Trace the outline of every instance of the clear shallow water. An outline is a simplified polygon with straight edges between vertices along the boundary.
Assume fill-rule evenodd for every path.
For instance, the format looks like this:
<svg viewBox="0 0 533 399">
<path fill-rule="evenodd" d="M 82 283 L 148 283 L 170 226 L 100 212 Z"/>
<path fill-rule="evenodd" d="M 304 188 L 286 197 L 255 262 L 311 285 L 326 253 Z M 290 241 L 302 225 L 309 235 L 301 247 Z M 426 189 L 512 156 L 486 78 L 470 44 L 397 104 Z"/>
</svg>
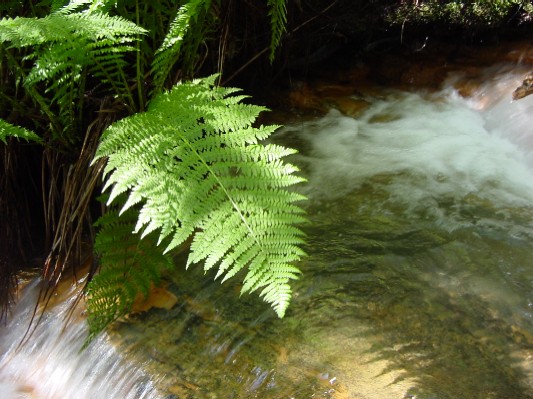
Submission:
<svg viewBox="0 0 533 399">
<path fill-rule="evenodd" d="M 167 375 L 169 397 L 212 398 L 397 398 L 442 399 L 533 398 L 533 169 L 531 164 L 533 128 L 533 97 L 511 103 L 511 92 L 520 82 L 522 75 L 500 66 L 486 71 L 482 83 L 469 99 L 461 98 L 450 85 L 437 93 L 412 93 L 384 90 L 357 119 L 347 117 L 334 110 L 321 118 L 293 123 L 278 134 L 276 140 L 300 148 L 300 154 L 291 160 L 299 165 L 309 181 L 301 190 L 309 196 L 308 257 L 301 266 L 305 276 L 296 284 L 293 304 L 282 322 L 253 297 L 237 298 L 238 284 L 222 287 L 208 281 L 199 282 L 201 270 L 175 275 L 171 288 L 182 304 L 169 314 L 156 312 L 138 316 L 138 323 L 123 326 L 116 330 L 154 362 L 154 369 Z"/>
<path fill-rule="evenodd" d="M 444 89 L 437 93 L 411 93 L 387 90 L 366 99 L 371 105 L 356 119 L 347 117 L 334 110 L 321 118 L 296 122 L 279 132 L 275 140 L 300 148 L 300 154 L 293 158 L 310 182 L 300 189 L 309 196 L 308 257 L 302 263 L 303 279 L 295 284 L 293 302 L 283 321 L 254 296 L 239 298 L 237 282 L 219 283 L 204 279 L 201 267 L 173 275 L 168 288 L 178 297 L 178 305 L 170 311 L 153 310 L 118 324 L 109 335 L 120 353 L 135 354 L 152 381 L 143 374 L 134 378 L 121 375 L 129 366 L 118 365 L 94 375 L 99 382 L 116 387 L 122 381 L 144 381 L 140 386 L 150 387 L 153 380 L 163 398 L 205 398 L 458 399 L 533 399 L 533 96 L 511 103 L 511 93 L 523 76 L 502 65 L 484 71 L 481 82 L 468 100 L 459 96 L 451 86 L 460 76 L 452 76 Z M 12 378 L 6 365 L 0 365 L 0 387 Z M 51 365 L 77 356 L 66 354 L 65 360 L 46 357 Z M 31 356 L 39 356 L 42 349 L 35 349 Z"/>
</svg>

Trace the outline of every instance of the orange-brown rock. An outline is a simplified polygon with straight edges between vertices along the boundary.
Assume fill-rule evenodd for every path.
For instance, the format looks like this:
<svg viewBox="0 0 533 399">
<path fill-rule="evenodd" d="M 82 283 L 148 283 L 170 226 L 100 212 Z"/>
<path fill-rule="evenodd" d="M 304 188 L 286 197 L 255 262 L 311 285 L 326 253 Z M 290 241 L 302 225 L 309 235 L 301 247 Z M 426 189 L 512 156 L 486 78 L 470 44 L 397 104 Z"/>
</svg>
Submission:
<svg viewBox="0 0 533 399">
<path fill-rule="evenodd" d="M 177 297 L 169 291 L 164 287 L 157 287 L 152 284 L 150 291 L 148 296 L 146 297 L 140 293 L 137 295 L 131 311 L 135 313 L 147 311 L 152 308 L 160 308 L 170 310 L 177 302 Z"/>
<path fill-rule="evenodd" d="M 446 77 L 448 72 L 448 68 L 445 64 L 441 65 L 421 64 L 410 65 L 408 69 L 404 71 L 401 77 L 401 83 L 405 85 L 414 86 L 420 86 L 438 88 L 442 83 Z"/>
<path fill-rule="evenodd" d="M 513 50 L 507 52 L 507 53 L 503 58 L 504 61 L 508 61 L 513 62 L 524 64 L 533 64 L 533 45 L 530 43 L 524 43 L 519 45 L 513 45 Z"/>
<path fill-rule="evenodd" d="M 371 80 L 372 80 L 379 84 L 393 85 L 398 84 L 401 80 L 402 75 L 404 70 L 406 70 L 402 67 L 406 64 L 405 59 L 397 56 L 388 56 L 385 60 L 381 62 L 373 63 L 372 66 L 370 76 Z"/>
<path fill-rule="evenodd" d="M 346 74 L 345 77 L 349 82 L 354 83 L 365 82 L 368 80 L 370 72 L 370 67 L 367 65 L 360 63 L 350 69 Z"/>
<path fill-rule="evenodd" d="M 480 82 L 470 79 L 462 79 L 454 83 L 454 87 L 461 96 L 466 98 L 471 97 L 472 97 L 479 88 L 480 86 Z"/>
<path fill-rule="evenodd" d="M 347 116 L 354 117 L 354 118 L 360 116 L 362 112 L 368 108 L 370 104 L 365 100 L 348 97 L 339 97 L 341 98 L 329 99 L 332 106 L 337 109 L 342 113 Z"/>
<path fill-rule="evenodd" d="M 322 99 L 318 97 L 316 93 L 308 84 L 304 83 L 297 83 L 289 94 L 289 98 L 290 106 L 297 109 L 309 111 L 316 111 L 320 113 L 327 113 L 327 108 L 323 104 Z"/>
<path fill-rule="evenodd" d="M 349 96 L 355 93 L 354 86 L 350 85 L 345 85 L 326 83 L 319 83 L 316 87 L 316 92 L 322 97 L 342 97 Z"/>
</svg>

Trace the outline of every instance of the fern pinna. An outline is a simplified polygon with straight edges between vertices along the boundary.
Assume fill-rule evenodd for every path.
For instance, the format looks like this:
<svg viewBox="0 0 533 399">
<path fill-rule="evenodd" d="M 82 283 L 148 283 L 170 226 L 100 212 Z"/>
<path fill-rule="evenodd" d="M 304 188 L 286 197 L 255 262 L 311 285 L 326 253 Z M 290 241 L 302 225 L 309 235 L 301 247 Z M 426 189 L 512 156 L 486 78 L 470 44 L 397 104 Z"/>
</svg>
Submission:
<svg viewBox="0 0 533 399">
<path fill-rule="evenodd" d="M 275 52 L 281 42 L 282 36 L 285 31 L 287 22 L 287 15 L 286 0 L 268 0 L 269 13 L 271 26 L 271 33 L 270 54 L 269 59 L 272 64 L 275 57 Z"/>
<path fill-rule="evenodd" d="M 0 141 L 7 145 L 7 137 L 15 137 L 19 139 L 24 139 L 27 141 L 31 141 L 40 143 L 41 141 L 40 137 L 34 132 L 24 128 L 17 126 L 13 125 L 2 119 L 0 119 Z"/>
<path fill-rule="evenodd" d="M 177 85 L 170 91 L 155 97 L 146 113 L 137 114 L 117 122 L 108 128 L 104 133 L 95 158 L 109 157 L 104 174 L 106 180 L 104 190 L 111 188 L 108 204 L 125 192 L 128 198 L 122 209 L 122 213 L 137 205 L 140 210 L 134 231 L 145 235 L 158 230 L 160 243 L 165 240 L 165 253 L 174 248 L 193 236 L 187 266 L 193 263 L 203 262 L 206 271 L 212 268 L 218 268 L 216 276 L 226 280 L 246 268 L 242 293 L 261 290 L 260 294 L 266 302 L 270 303 L 279 316 L 283 317 L 291 297 L 290 280 L 297 278 L 300 272 L 293 264 L 305 255 L 300 247 L 303 242 L 303 232 L 295 226 L 305 221 L 302 210 L 296 203 L 305 197 L 286 188 L 304 180 L 293 174 L 298 168 L 281 160 L 295 151 L 273 144 L 264 145 L 259 142 L 272 134 L 277 126 L 252 126 L 263 107 L 241 103 L 245 96 L 235 94 L 238 89 L 214 87 L 216 75 L 205 79 Z"/>
<path fill-rule="evenodd" d="M 165 37 L 163 42 L 157 50 L 153 61 L 152 70 L 154 77 L 154 92 L 158 93 L 163 89 L 165 82 L 169 75 L 175 63 L 182 57 L 188 55 L 189 58 L 194 58 L 203 38 L 203 31 L 208 24 L 205 23 L 205 18 L 208 11 L 211 6 L 211 0 L 188 0 L 179 9 L 176 15 L 170 24 L 169 31 Z M 191 69 L 193 63 L 191 59 L 182 66 L 187 69 Z"/>
</svg>

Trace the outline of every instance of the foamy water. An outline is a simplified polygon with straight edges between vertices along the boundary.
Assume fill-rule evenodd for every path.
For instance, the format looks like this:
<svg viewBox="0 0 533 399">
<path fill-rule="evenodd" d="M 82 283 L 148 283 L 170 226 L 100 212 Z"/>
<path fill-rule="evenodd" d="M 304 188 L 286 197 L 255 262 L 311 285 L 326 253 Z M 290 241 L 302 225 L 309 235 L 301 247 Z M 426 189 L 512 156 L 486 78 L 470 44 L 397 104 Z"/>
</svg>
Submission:
<svg viewBox="0 0 533 399">
<path fill-rule="evenodd" d="M 456 220 L 442 219 L 439 213 L 439 201 L 458 202 L 472 196 L 497 208 L 524 207 L 533 205 L 533 96 L 511 102 L 511 94 L 523 75 L 499 70 L 489 70 L 486 84 L 480 86 L 471 98 L 464 99 L 449 85 L 440 92 L 432 94 L 392 91 L 383 99 L 375 99 L 370 107 L 357 119 L 345 116 L 333 109 L 323 118 L 285 128 L 285 133 L 294 132 L 310 146 L 310 150 L 299 156 L 298 162 L 305 164 L 310 179 L 304 190 L 311 200 L 329 200 L 346 195 L 371 179 L 380 176 L 385 178 L 371 180 L 371 184 L 390 193 L 389 202 L 399 204 L 414 214 L 421 209 L 434 210 L 434 215 L 442 225 L 456 226 Z"/>
<path fill-rule="evenodd" d="M 5 399 L 64 399 L 68 398 L 85 399 L 155 399 L 160 397 L 150 378 L 138 365 L 130 364 L 109 341 L 106 334 L 97 339 L 86 349 L 81 349 L 87 335 L 87 327 L 84 320 L 75 315 L 73 320 L 65 325 L 70 307 L 75 299 L 75 290 L 69 293 L 68 299 L 48 311 L 26 342 L 19 346 L 28 326 L 35 304 L 37 292 L 37 282 L 35 281 L 23 290 L 22 295 L 7 325 L 0 327 L 0 398 Z"/>
</svg>

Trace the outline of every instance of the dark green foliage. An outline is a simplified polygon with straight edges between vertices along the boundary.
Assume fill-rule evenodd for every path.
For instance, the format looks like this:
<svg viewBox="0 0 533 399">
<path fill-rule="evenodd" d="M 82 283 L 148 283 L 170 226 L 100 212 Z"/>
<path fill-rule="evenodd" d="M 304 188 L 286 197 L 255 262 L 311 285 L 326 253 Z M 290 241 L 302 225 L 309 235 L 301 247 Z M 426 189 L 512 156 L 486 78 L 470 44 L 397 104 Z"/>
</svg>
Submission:
<svg viewBox="0 0 533 399">
<path fill-rule="evenodd" d="M 97 79 L 101 83 L 106 84 L 113 88 L 115 95 L 129 105 L 133 111 L 134 106 L 132 97 L 124 70 L 126 63 L 122 54 L 135 50 L 132 45 L 145 30 L 122 18 L 108 15 L 92 8 L 77 10 L 85 3 L 91 3 L 86 1 L 72 3 L 53 12 L 42 18 L 7 18 L 0 20 L 0 42 L 8 44 L 13 48 L 33 48 L 27 59 L 34 62 L 33 66 L 27 74 L 19 68 L 19 72 L 23 75 L 25 87 L 32 90 L 41 82 L 45 83 L 45 93 L 52 93 L 51 104 L 56 104 L 59 108 L 59 119 L 56 123 L 55 133 L 72 140 L 76 126 L 72 125 L 77 119 L 85 88 L 84 83 L 87 75 Z"/>
<path fill-rule="evenodd" d="M 202 30 L 205 29 L 205 19 L 211 5 L 211 0 L 190 0 L 180 7 L 175 17 L 170 24 L 169 31 L 165 37 L 163 42 L 156 52 L 153 63 L 152 68 L 154 76 L 154 89 L 155 93 L 159 93 L 163 88 L 171 70 L 181 57 L 188 56 L 189 60 L 186 64 L 187 69 L 193 68 L 191 57 L 192 54 L 196 54 L 199 44 L 203 37 Z M 184 54 L 184 48 L 188 42 L 194 44 L 188 47 L 188 54 Z"/>
<path fill-rule="evenodd" d="M 405 3 L 397 8 L 391 19 L 394 23 L 403 23 L 407 22 L 424 23 L 438 22 L 459 25 L 463 27 L 494 26 L 509 22 L 512 19 L 519 19 L 525 15 L 529 15 L 529 19 L 533 13 L 533 5 L 530 1 L 516 0 L 481 0 L 468 2 L 453 0 L 444 1 L 434 0 L 427 0 L 414 3 Z"/>
<path fill-rule="evenodd" d="M 113 321 L 129 312 L 136 298 L 140 294 L 147 298 L 152 283 L 156 284 L 160 281 L 161 273 L 173 266 L 172 259 L 169 255 L 164 255 L 157 246 L 153 236 L 148 236 L 143 239 L 137 234 L 131 234 L 137 218 L 137 212 L 133 207 L 118 217 L 118 206 L 113 206 L 105 215 L 100 218 L 96 224 L 99 229 L 94 245 L 94 249 L 100 261 L 101 272 L 94 277 L 87 289 L 87 310 L 90 332 L 88 340 L 92 339 Z"/>
<path fill-rule="evenodd" d="M 163 270 L 171 267 L 171 258 L 164 253 L 191 239 L 189 263 L 203 263 L 206 270 L 214 268 L 222 281 L 242 271 L 244 292 L 258 291 L 282 317 L 291 298 L 290 281 L 300 274 L 293 264 L 302 257 L 303 233 L 294 226 L 305 220 L 301 210 L 295 203 L 304 197 L 286 189 L 303 180 L 293 174 L 297 169 L 281 159 L 294 151 L 271 144 L 259 144 L 277 128 L 273 126 L 252 127 L 263 108 L 242 103 L 246 96 L 233 95 L 239 90 L 214 86 L 217 76 L 175 86 L 169 93 L 163 90 L 185 76 L 192 76 L 202 63 L 202 49 L 210 34 L 217 31 L 223 11 L 223 1 L 197 0 L 143 2 L 130 0 L 45 0 L 38 5 L 14 2 L 13 15 L 0 19 L 0 86 L 3 118 L 0 122 L 0 141 L 12 136 L 39 141 L 44 144 L 42 182 L 46 240 L 50 248 L 42 276 L 49 283 L 43 298 L 50 294 L 66 266 L 80 258 L 82 238 L 93 235 L 89 201 L 103 171 L 112 206 L 97 223 L 98 233 L 93 247 L 99 258 L 99 274 L 93 276 L 96 267 L 91 268 L 87 294 L 91 338 L 113 321 L 127 313 L 137 295 L 147 295 L 151 283 L 157 283 Z M 272 56 L 282 37 L 286 18 L 285 0 L 266 0 L 262 9 L 269 7 L 272 30 Z M 91 168 L 86 165 L 92 157 L 101 135 L 101 141 Z M 2 207 L 12 206 L 10 201 L 0 201 Z M 30 126 L 37 134 L 16 125 Z"/>
<path fill-rule="evenodd" d="M 159 241 L 170 239 L 165 251 L 173 249 L 194 234 L 188 264 L 202 262 L 206 270 L 217 266 L 217 277 L 224 275 L 222 282 L 247 267 L 242 292 L 261 290 L 261 296 L 272 305 L 281 318 L 284 313 L 291 297 L 289 281 L 298 277 L 299 270 L 291 264 L 305 255 L 299 247 L 303 243 L 302 232 L 293 226 L 304 221 L 303 212 L 295 203 L 304 197 L 285 189 L 303 180 L 292 173 L 298 169 L 280 160 L 295 151 L 271 144 L 258 144 L 275 130 L 275 126 L 252 127 L 252 123 L 264 108 L 241 103 L 245 96 L 233 96 L 237 89 L 213 87 L 216 75 L 207 79 L 179 85 L 154 99 L 146 113 L 132 116 L 116 123 L 105 131 L 95 158 L 108 157 L 105 188 L 112 187 L 109 202 L 123 193 L 128 192 L 128 198 L 122 210 L 126 211 L 135 204 L 142 204 L 135 230 L 143 235 L 159 230 Z"/>
</svg>

